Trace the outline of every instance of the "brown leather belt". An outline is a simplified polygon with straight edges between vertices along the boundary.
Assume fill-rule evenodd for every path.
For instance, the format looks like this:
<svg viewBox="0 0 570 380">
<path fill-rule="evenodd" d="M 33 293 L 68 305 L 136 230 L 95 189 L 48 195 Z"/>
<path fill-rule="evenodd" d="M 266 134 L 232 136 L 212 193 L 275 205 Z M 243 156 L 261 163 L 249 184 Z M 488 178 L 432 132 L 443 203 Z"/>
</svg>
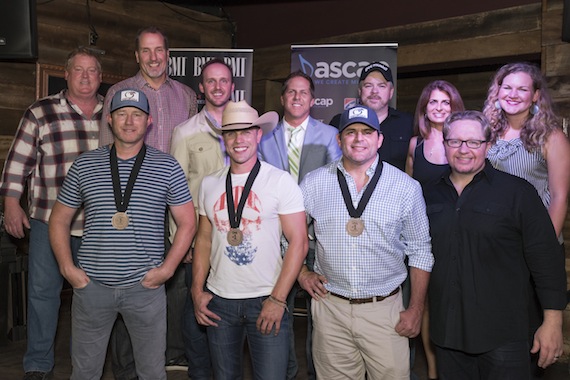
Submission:
<svg viewBox="0 0 570 380">
<path fill-rule="evenodd" d="M 331 295 L 344 300 L 349 301 L 350 304 L 364 304 L 374 302 L 374 301 L 379 302 L 398 293 L 400 289 L 399 287 L 386 296 L 377 296 L 366 298 L 350 298 L 330 292 L 329 292 Z"/>
</svg>

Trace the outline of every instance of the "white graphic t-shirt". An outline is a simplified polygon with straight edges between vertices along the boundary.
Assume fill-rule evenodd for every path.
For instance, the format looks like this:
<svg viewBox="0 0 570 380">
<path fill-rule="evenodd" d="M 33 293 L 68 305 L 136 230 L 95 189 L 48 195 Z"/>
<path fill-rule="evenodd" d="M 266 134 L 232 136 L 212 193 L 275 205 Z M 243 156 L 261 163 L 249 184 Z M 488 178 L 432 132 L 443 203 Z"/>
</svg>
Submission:
<svg viewBox="0 0 570 380">
<path fill-rule="evenodd" d="M 282 232 L 279 215 L 291 214 L 304 211 L 303 197 L 299 187 L 289 173 L 263 162 L 246 201 L 239 227 L 243 234 L 243 241 L 237 246 L 230 245 L 227 240 L 227 234 L 230 228 L 225 189 L 226 177 L 229 166 L 204 178 L 201 185 L 199 197 L 199 213 L 203 216 L 207 216 L 212 225 L 212 244 L 210 262 L 211 268 L 207 283 L 208 289 L 220 297 L 231 299 L 252 298 L 270 294 L 281 270 L 282 260 L 280 249 L 280 237 Z M 234 205 L 237 207 L 249 173 L 231 175 Z"/>
</svg>

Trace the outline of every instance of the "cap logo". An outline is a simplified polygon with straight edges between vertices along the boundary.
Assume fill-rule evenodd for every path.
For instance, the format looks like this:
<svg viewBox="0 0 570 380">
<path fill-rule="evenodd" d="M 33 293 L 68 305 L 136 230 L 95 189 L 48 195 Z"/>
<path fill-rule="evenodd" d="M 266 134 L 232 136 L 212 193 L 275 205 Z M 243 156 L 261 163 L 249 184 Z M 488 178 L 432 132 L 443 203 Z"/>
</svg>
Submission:
<svg viewBox="0 0 570 380">
<path fill-rule="evenodd" d="M 120 101 L 130 101 L 139 102 L 139 93 L 136 91 L 128 90 L 124 90 L 126 91 L 121 91 L 121 94 Z"/>
<path fill-rule="evenodd" d="M 356 107 L 349 110 L 348 119 L 359 118 L 368 118 L 368 110 L 365 108 L 360 107 Z"/>
</svg>

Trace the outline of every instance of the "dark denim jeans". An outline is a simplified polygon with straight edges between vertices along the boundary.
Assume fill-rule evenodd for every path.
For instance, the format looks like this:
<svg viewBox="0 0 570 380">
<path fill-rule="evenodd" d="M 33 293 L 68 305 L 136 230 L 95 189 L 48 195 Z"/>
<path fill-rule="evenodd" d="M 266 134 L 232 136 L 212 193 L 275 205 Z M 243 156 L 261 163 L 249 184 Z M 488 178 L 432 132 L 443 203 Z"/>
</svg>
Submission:
<svg viewBox="0 0 570 380">
<path fill-rule="evenodd" d="M 190 292 L 188 290 L 185 304 L 182 333 L 185 345 L 185 352 L 188 363 L 188 376 L 193 380 L 210 380 L 212 377 L 212 371 L 206 327 L 199 324 L 195 318 L 193 302 Z M 188 289 L 191 289 L 192 277 L 192 264 L 185 264 L 185 279 Z"/>
<path fill-rule="evenodd" d="M 281 329 L 278 335 L 273 334 L 263 335 L 256 329 L 256 321 L 262 309 L 262 302 L 268 297 L 261 297 L 246 299 L 225 299 L 214 295 L 208 306 L 210 310 L 219 315 L 222 319 L 218 322 L 218 327 L 208 327 L 207 329 L 215 380 L 231 380 L 242 379 L 243 373 L 243 347 L 245 339 L 247 338 L 250 355 L 252 360 L 253 376 L 255 380 L 285 380 L 287 372 L 289 349 L 290 334 L 288 313 L 284 311 L 281 323 Z"/>
<path fill-rule="evenodd" d="M 29 243 L 28 267 L 27 336 L 27 350 L 24 356 L 23 365 L 25 372 L 37 371 L 42 372 L 50 372 L 54 366 L 54 350 L 55 338 L 59 316 L 60 301 L 63 279 L 49 242 L 48 231 L 48 225 L 40 221 L 31 219 L 29 224 L 31 225 Z M 70 237 L 73 256 L 75 261 L 81 241 L 81 237 Z"/>
<path fill-rule="evenodd" d="M 292 333 L 290 335 L 289 351 L 289 355 L 286 380 L 291 380 L 295 379 L 298 371 L 298 365 L 296 355 L 295 345 L 294 322 L 294 315 L 293 315 L 295 304 L 295 300 L 298 289 L 299 289 L 295 282 L 288 296 L 286 301 L 289 309 L 288 315 L 289 319 L 289 328 Z"/>
</svg>

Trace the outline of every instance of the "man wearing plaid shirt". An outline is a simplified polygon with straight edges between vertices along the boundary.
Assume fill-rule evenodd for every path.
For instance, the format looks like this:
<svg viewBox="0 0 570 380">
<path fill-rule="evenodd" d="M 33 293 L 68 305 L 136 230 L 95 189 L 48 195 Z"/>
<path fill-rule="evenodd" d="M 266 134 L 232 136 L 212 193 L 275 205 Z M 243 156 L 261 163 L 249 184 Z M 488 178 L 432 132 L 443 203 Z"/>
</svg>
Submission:
<svg viewBox="0 0 570 380">
<path fill-rule="evenodd" d="M 88 49 L 78 48 L 69 54 L 65 68 L 65 77 L 68 89 L 37 101 L 27 109 L 21 121 L 6 160 L 0 187 L 0 194 L 4 201 L 4 221 L 6 232 L 17 238 L 23 238 L 29 228 L 28 285 L 27 351 L 24 357 L 24 379 L 51 379 L 54 362 L 54 343 L 59 313 L 60 295 L 63 281 L 49 243 L 47 222 L 61 185 L 74 159 L 81 153 L 98 147 L 99 128 L 102 112 L 103 99 L 97 92 L 102 79 L 101 67 L 98 57 Z M 80 244 L 83 225 L 83 213 L 78 211 L 73 221 L 71 233 L 71 243 L 75 255 Z M 27 182 L 28 188 L 28 201 L 29 217 L 20 205 L 20 200 Z"/>
<path fill-rule="evenodd" d="M 406 380 L 410 377 L 408 339 L 419 335 L 425 296 L 433 263 L 427 215 L 420 185 L 395 167 L 379 160 L 377 152 L 383 140 L 376 112 L 365 106 L 358 106 L 342 112 L 338 140 L 343 154 L 341 158 L 308 174 L 301 183 L 307 215 L 314 221 L 316 244 L 316 259 L 313 273 L 304 268 L 298 277 L 299 284 L 315 299 L 311 307 L 314 325 L 313 334 L 313 357 L 318 379 L 363 379 L 366 375 L 369 380 L 384 378 Z M 408 274 L 405 262 L 407 256 L 412 286 L 410 304 L 406 310 L 403 305 L 400 286 Z"/>
</svg>

